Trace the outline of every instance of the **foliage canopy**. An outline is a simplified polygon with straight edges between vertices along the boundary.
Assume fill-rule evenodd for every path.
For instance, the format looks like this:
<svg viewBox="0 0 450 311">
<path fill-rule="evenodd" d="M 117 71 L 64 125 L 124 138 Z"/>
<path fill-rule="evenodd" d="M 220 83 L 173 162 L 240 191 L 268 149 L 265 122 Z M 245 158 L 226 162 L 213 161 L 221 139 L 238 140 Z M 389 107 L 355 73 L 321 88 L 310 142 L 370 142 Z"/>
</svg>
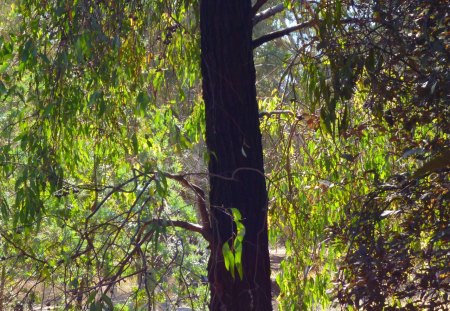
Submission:
<svg viewBox="0 0 450 311">
<path fill-rule="evenodd" d="M 48 303 L 70 308 L 89 304 L 94 310 L 152 306 L 162 303 L 201 309 L 207 304 L 205 277 L 207 246 L 196 223 L 203 221 L 198 211 L 207 188 L 208 174 L 204 162 L 210 157 L 204 145 L 205 115 L 200 88 L 200 43 L 198 1 L 36 1 L 5 1 L 0 6 L 0 166 L 1 305 Z M 445 310 L 450 288 L 448 259 L 450 171 L 450 93 L 448 5 L 445 1 L 333 1 L 256 1 L 254 7 L 262 6 L 254 22 L 254 53 L 269 202 L 269 236 L 274 247 L 284 246 L 287 252 L 276 278 L 279 307 L 284 310 L 308 309 L 333 303 L 346 308 L 374 310 L 427 309 Z M 224 245 L 227 262 L 231 267 L 240 259 L 238 239 Z M 128 301 L 111 300 L 111 290 L 121 282 L 128 285 Z M 233 211 L 234 221 L 244 235 L 239 216 Z M 243 274 L 237 264 L 236 278 Z"/>
</svg>

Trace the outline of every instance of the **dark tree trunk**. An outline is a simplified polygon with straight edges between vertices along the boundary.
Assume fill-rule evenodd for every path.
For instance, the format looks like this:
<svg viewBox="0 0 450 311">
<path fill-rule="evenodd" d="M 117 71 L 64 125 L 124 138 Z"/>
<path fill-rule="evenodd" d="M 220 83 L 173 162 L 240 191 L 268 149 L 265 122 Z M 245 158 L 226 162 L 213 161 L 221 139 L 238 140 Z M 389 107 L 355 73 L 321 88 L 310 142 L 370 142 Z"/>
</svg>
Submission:
<svg viewBox="0 0 450 311">
<path fill-rule="evenodd" d="M 255 70 L 253 61 L 252 42 L 251 0 L 201 0 L 201 34 L 203 93 L 206 110 L 206 140 L 210 155 L 209 169 L 210 175 L 210 200 L 212 233 L 211 254 L 208 270 L 211 293 L 210 310 L 272 310 L 271 303 L 270 268 L 266 216 L 267 218 L 267 195 L 264 175 L 262 150 L 255 85 Z M 232 240 L 234 230 L 233 221 L 229 214 L 230 208 L 237 208 L 241 213 L 246 231 L 244 239 L 242 256 L 243 280 L 236 274 L 234 280 L 230 272 L 226 270 L 222 253 L 223 243 Z"/>
</svg>

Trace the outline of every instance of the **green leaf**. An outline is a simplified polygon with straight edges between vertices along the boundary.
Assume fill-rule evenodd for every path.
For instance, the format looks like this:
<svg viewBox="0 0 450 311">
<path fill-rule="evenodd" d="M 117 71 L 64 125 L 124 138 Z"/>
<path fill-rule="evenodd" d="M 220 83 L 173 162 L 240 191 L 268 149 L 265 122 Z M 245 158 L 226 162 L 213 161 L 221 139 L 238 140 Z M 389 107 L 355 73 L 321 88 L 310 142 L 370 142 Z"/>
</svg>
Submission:
<svg viewBox="0 0 450 311">
<path fill-rule="evenodd" d="M 235 260 L 234 255 L 229 246 L 228 242 L 225 242 L 222 247 L 222 252 L 224 259 L 225 268 L 230 272 L 233 278 L 235 277 L 234 266 L 235 268 Z"/>
<path fill-rule="evenodd" d="M 162 173 L 158 173 L 155 179 L 156 190 L 158 194 L 162 197 L 165 197 L 167 193 L 168 186 L 167 182 L 167 178 Z"/>
<path fill-rule="evenodd" d="M 131 136 L 132 140 L 133 154 L 135 154 L 135 155 L 139 153 L 139 146 L 137 137 L 136 133 L 133 133 L 132 138 Z"/>
<path fill-rule="evenodd" d="M 233 220 L 236 222 L 238 222 L 242 220 L 242 216 L 240 212 L 237 208 L 233 208 L 229 209 L 231 210 L 233 216 Z"/>
<path fill-rule="evenodd" d="M 95 292 L 94 290 L 93 293 L 92 291 L 88 297 L 87 301 L 87 305 L 88 304 L 92 303 L 94 301 L 97 294 L 96 290 Z"/>
<path fill-rule="evenodd" d="M 110 297 L 109 297 L 105 294 L 103 294 L 102 297 L 102 301 L 106 303 L 107 309 L 107 310 L 111 310 L 112 311 L 114 308 L 113 303 Z"/>
<path fill-rule="evenodd" d="M 344 109 L 343 115 L 339 123 L 339 125 L 338 130 L 340 135 L 344 134 L 348 127 L 349 121 L 348 109 L 348 105 L 345 104 Z"/>
<path fill-rule="evenodd" d="M 237 254 L 236 255 L 236 269 L 237 269 L 240 280 L 243 280 L 243 269 L 241 259 L 241 253 Z M 237 262 L 237 258 L 239 258 L 239 262 Z"/>
<path fill-rule="evenodd" d="M 3 218 L 6 219 L 9 215 L 9 207 L 7 202 L 3 195 L 2 197 L 1 195 L 0 200 L 0 211 Z"/>
<path fill-rule="evenodd" d="M 92 311 L 102 311 L 102 307 L 101 303 L 97 302 L 93 302 L 95 303 L 90 304 L 89 310 Z"/>
<path fill-rule="evenodd" d="M 7 91 L 5 84 L 0 80 L 0 95 L 2 95 L 6 93 Z"/>
<path fill-rule="evenodd" d="M 329 134 L 332 134 L 331 122 L 329 114 L 325 108 L 326 107 L 322 107 L 320 110 L 320 119 L 323 126 Z"/>
<path fill-rule="evenodd" d="M 150 102 L 150 98 L 146 92 L 140 92 L 137 97 L 136 99 L 137 103 L 137 114 L 138 114 L 142 117 L 144 117 L 148 109 L 148 106 Z"/>
</svg>

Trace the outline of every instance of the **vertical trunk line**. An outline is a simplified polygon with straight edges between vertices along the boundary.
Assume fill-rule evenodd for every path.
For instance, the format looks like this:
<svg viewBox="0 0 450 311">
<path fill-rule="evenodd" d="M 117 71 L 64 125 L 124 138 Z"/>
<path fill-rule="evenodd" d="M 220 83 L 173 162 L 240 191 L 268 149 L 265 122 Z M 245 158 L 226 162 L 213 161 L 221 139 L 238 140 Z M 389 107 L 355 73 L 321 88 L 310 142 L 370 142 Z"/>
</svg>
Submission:
<svg viewBox="0 0 450 311">
<path fill-rule="evenodd" d="M 209 167 L 210 179 L 210 202 L 212 237 L 211 242 L 211 255 L 208 266 L 211 295 L 210 310 L 256 310 L 260 311 L 271 310 L 270 266 L 268 248 L 267 219 L 267 194 L 265 182 L 261 138 L 255 82 L 255 70 L 253 62 L 251 0 L 201 0 L 200 22 L 201 34 L 203 94 L 206 116 L 206 141 L 210 155 Z M 243 243 L 242 257 L 243 279 L 241 280 L 236 272 L 235 279 L 225 267 L 222 251 L 223 244 L 232 241 L 236 233 L 230 211 L 233 207 L 240 211 L 246 231 Z"/>
</svg>

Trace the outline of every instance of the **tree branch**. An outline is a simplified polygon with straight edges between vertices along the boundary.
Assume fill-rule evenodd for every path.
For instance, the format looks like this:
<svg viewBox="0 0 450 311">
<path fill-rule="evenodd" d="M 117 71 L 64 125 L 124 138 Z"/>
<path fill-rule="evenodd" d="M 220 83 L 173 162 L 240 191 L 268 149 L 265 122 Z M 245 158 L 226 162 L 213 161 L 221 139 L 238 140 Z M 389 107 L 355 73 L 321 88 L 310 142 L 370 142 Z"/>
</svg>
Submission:
<svg viewBox="0 0 450 311">
<path fill-rule="evenodd" d="M 262 36 L 254 40 L 253 40 L 252 44 L 253 48 L 254 49 L 269 41 L 282 37 L 296 31 L 306 28 L 314 26 L 316 23 L 316 21 L 309 21 L 290 27 L 277 31 L 272 32 L 268 34 Z"/>
<path fill-rule="evenodd" d="M 142 244 L 146 242 L 154 235 L 155 229 L 151 228 L 147 231 L 143 237 L 140 236 L 144 233 L 146 227 L 150 225 L 155 224 L 159 226 L 172 227 L 177 227 L 194 232 L 200 233 L 209 243 L 211 241 L 211 237 L 208 231 L 203 230 L 203 227 L 197 224 L 192 223 L 184 221 L 176 220 L 153 219 L 144 223 L 136 235 L 135 243 L 131 244 L 135 246 L 131 250 L 120 262 L 117 266 L 119 269 L 110 280 L 105 292 L 109 292 L 111 288 L 117 281 L 117 280 L 124 270 L 126 265 L 130 263 L 131 258 L 138 252 Z"/>
<path fill-rule="evenodd" d="M 253 50 L 261 45 L 270 41 L 284 36 L 296 31 L 315 26 L 324 21 L 315 19 L 299 24 L 277 31 L 272 32 L 268 34 L 262 36 L 252 41 Z M 353 18 L 347 18 L 338 22 L 342 24 L 355 23 L 362 23 L 361 19 Z"/>
<path fill-rule="evenodd" d="M 166 177 L 177 181 L 187 188 L 193 190 L 197 198 L 197 206 L 200 215 L 202 226 L 204 230 L 209 232 L 211 229 L 210 221 L 206 203 L 206 199 L 204 191 L 198 186 L 186 180 L 186 178 L 182 175 L 175 175 L 166 173 L 165 175 Z"/>
<path fill-rule="evenodd" d="M 16 250 L 20 251 L 20 255 L 30 258 L 43 264 L 47 264 L 47 261 L 37 258 L 36 256 L 31 253 L 28 252 L 23 248 L 17 244 L 11 239 L 7 236 L 7 234 L 1 231 L 0 230 L 0 235 L 5 241 L 13 246 Z"/>
<path fill-rule="evenodd" d="M 209 237 L 202 226 L 198 224 L 192 223 L 186 221 L 178 220 L 153 219 L 148 222 L 144 224 L 146 225 L 155 224 L 162 227 L 176 227 L 184 229 L 190 231 L 199 233 L 208 241 L 209 241 Z"/>
<path fill-rule="evenodd" d="M 274 15 L 284 10 L 284 4 L 278 4 L 263 11 L 255 15 L 253 19 L 253 25 L 255 25 L 261 21 L 273 16 Z"/>
<path fill-rule="evenodd" d="M 111 191 L 105 195 L 105 197 L 98 203 L 94 203 L 92 207 L 91 208 L 91 212 L 86 218 L 85 223 L 87 224 L 90 218 L 91 218 L 98 212 L 101 207 L 111 196 L 117 192 L 123 192 L 123 188 L 127 185 L 132 182 L 135 182 L 140 178 L 146 175 L 145 173 L 141 173 L 137 175 L 136 175 L 124 182 L 116 186 L 109 187 L 105 187 L 102 189 L 111 188 Z M 94 188 L 95 191 L 98 191 L 100 189 Z M 151 179 L 152 180 L 154 179 L 154 175 Z"/>
<path fill-rule="evenodd" d="M 268 0 L 257 0 L 255 4 L 253 5 L 251 13 L 252 13 L 252 16 L 255 16 L 261 7 L 266 3 L 267 3 Z"/>
</svg>

